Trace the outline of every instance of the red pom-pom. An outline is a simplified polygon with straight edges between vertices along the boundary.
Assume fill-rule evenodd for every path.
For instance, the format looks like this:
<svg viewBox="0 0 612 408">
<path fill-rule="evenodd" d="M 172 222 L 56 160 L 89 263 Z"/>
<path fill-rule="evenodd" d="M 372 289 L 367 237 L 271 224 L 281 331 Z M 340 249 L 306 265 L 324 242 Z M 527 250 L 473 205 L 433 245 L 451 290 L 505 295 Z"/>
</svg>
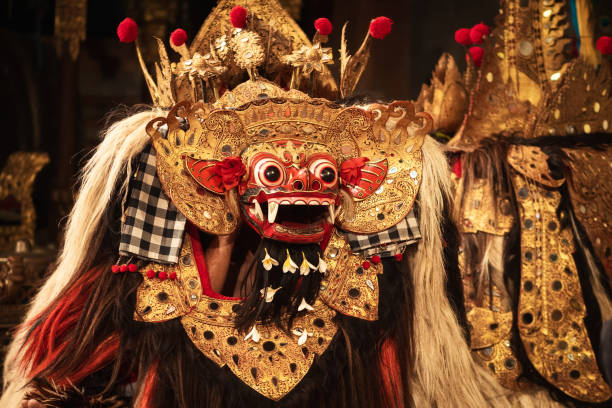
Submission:
<svg viewBox="0 0 612 408">
<path fill-rule="evenodd" d="M 184 44 L 187 40 L 187 34 L 184 29 L 178 28 L 171 33 L 170 40 L 173 45 L 178 47 Z"/>
<path fill-rule="evenodd" d="M 403 254 L 401 253 L 399 253 L 394 256 L 397 262 L 398 260 L 398 262 L 402 261 L 403 258 Z"/>
<path fill-rule="evenodd" d="M 458 44 L 462 45 L 467 46 L 471 45 L 470 33 L 470 29 L 466 28 L 460 28 L 462 29 L 458 29 L 455 33 L 455 40 Z"/>
<path fill-rule="evenodd" d="M 371 264 L 370 266 L 370 262 L 366 261 L 365 260 L 362 264 L 363 269 L 367 269 L 366 270 L 370 268 Z"/>
<path fill-rule="evenodd" d="M 116 273 L 120 272 L 120 269 L 119 265 L 112 265 L 111 270 L 114 273 Z"/>
<path fill-rule="evenodd" d="M 130 272 L 136 272 L 138 270 L 137 265 L 136 265 L 132 263 L 131 262 L 128 266 L 129 273 Z"/>
<path fill-rule="evenodd" d="M 169 275 L 169 279 L 172 280 L 176 280 L 177 275 L 175 271 L 172 271 Z"/>
<path fill-rule="evenodd" d="M 393 21 L 387 17 L 382 16 L 376 18 L 371 21 L 369 28 L 369 33 L 373 38 L 380 39 L 384 39 L 391 31 Z"/>
<path fill-rule="evenodd" d="M 128 266 L 124 264 L 120 266 L 120 272 L 125 273 L 123 272 L 127 272 L 128 268 Z"/>
<path fill-rule="evenodd" d="M 371 257 L 371 261 L 375 264 L 379 264 L 381 261 L 381 257 L 379 255 L 375 255 Z"/>
<path fill-rule="evenodd" d="M 161 271 L 160 273 L 159 271 L 158 278 L 162 281 L 166 280 L 168 276 L 167 272 L 163 271 Z"/>
<path fill-rule="evenodd" d="M 596 48 L 599 50 L 602 55 L 606 56 L 612 54 L 612 37 L 608 36 L 601 36 L 596 42 Z"/>
<path fill-rule="evenodd" d="M 482 60 L 484 52 L 484 50 L 482 47 L 474 46 L 476 47 L 472 47 L 469 49 L 469 53 L 476 67 L 480 67 Z"/>
<path fill-rule="evenodd" d="M 319 19 L 315 20 L 314 25 L 315 29 L 320 33 L 318 34 L 325 36 L 329 35 L 332 31 L 333 26 L 329 19 L 325 18 L 317 18 Z"/>
<path fill-rule="evenodd" d="M 481 23 L 477 24 L 471 28 L 469 32 L 469 36 L 472 44 L 479 44 L 483 42 L 485 37 L 489 34 L 490 30 L 488 26 L 481 22 Z"/>
<path fill-rule="evenodd" d="M 247 10 L 243 7 L 238 5 L 232 8 L 230 12 L 230 20 L 232 25 L 236 28 L 243 28 L 246 26 L 247 14 Z"/>
<path fill-rule="evenodd" d="M 149 269 L 146 274 L 149 279 L 151 279 L 155 278 L 156 274 L 152 269 Z"/>
<path fill-rule="evenodd" d="M 138 35 L 138 27 L 134 20 L 130 18 L 126 18 L 117 26 L 117 35 L 120 41 L 124 43 L 131 43 L 135 41 Z"/>
</svg>

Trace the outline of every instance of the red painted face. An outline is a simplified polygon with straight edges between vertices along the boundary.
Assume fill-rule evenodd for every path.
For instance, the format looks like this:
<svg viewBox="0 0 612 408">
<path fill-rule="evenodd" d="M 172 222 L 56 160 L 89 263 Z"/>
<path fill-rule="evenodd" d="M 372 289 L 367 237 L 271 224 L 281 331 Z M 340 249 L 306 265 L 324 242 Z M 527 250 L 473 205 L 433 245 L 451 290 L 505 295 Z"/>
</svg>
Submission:
<svg viewBox="0 0 612 408">
<path fill-rule="evenodd" d="M 333 226 L 335 209 L 339 192 L 338 169 L 335 160 L 324 145 L 296 140 L 280 140 L 256 144 L 248 148 L 242 156 L 244 161 L 248 161 L 248 179 L 239 185 L 242 212 L 246 222 L 264 237 L 281 241 L 297 243 L 311 243 L 320 242 Z"/>
</svg>

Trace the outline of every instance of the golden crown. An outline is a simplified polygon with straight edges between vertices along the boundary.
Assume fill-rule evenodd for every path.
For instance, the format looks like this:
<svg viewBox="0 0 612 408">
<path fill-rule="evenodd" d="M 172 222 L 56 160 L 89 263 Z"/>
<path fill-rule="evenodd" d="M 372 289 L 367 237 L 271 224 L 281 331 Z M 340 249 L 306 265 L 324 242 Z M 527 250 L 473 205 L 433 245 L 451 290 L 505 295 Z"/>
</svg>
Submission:
<svg viewBox="0 0 612 408">
<path fill-rule="evenodd" d="M 283 88 L 299 90 L 312 96 L 321 97 L 332 100 L 351 95 L 367 65 L 371 46 L 372 38 L 382 39 L 390 32 L 392 21 L 385 17 L 378 17 L 371 22 L 369 31 L 358 51 L 352 57 L 348 54 L 344 37 L 346 24 L 342 31 L 340 89 L 326 65 L 334 63 L 331 48 L 324 47 L 332 28 L 330 21 L 322 17 L 315 22 L 316 34 L 311 42 L 297 24 L 280 5 L 277 0 L 222 0 L 209 15 L 190 46 L 186 44 L 187 35 L 183 29 L 174 30 L 170 38 L 170 45 L 180 58 L 176 63 L 171 61 L 163 41 L 157 38 L 159 61 L 154 64 L 155 79 L 149 72 L 143 59 L 137 39 L 138 27 L 132 19 L 125 19 L 119 26 L 117 31 L 121 42 L 136 42 L 136 49 L 141 67 L 154 104 L 163 107 L 169 107 L 180 101 L 198 101 L 215 102 L 226 91 L 248 80 L 268 79 Z"/>
</svg>

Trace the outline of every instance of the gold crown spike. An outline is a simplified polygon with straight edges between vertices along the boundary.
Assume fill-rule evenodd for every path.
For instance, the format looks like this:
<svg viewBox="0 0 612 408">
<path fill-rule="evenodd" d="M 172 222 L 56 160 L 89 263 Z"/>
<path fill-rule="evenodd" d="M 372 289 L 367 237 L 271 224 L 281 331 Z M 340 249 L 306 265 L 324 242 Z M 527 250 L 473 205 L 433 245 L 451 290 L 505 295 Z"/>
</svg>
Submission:
<svg viewBox="0 0 612 408">
<path fill-rule="evenodd" d="M 212 43 L 222 63 L 228 69 L 218 78 L 226 89 L 232 89 L 246 80 L 244 73 L 245 69 L 252 76 L 259 76 L 284 86 L 289 86 L 294 70 L 284 62 L 283 57 L 291 54 L 303 47 L 311 48 L 312 44 L 306 35 L 276 0 L 221 0 L 209 15 L 191 44 L 190 51 L 203 53 Z M 257 71 L 246 68 L 242 68 L 233 55 L 232 44 L 232 39 L 241 32 L 247 30 L 258 35 L 264 59 Z M 315 78 L 316 83 L 314 87 L 317 96 L 333 100 L 337 98 L 338 90 L 336 82 L 325 65 L 322 70 Z M 248 11 L 248 21 L 245 29 L 240 29 L 233 26 L 229 17 L 230 12 L 234 6 L 242 6 Z M 310 91 L 310 87 L 305 82 L 299 85 L 302 91 Z"/>
<path fill-rule="evenodd" d="M 348 54 L 345 35 L 346 29 L 348 22 L 344 24 L 342 31 L 340 55 L 341 65 L 340 93 L 342 98 L 350 96 L 354 91 L 367 65 L 370 55 L 370 50 L 372 41 L 371 37 L 379 39 L 383 39 L 390 32 L 393 22 L 386 17 L 377 17 L 371 21 L 369 30 L 357 52 L 352 57 Z"/>
</svg>

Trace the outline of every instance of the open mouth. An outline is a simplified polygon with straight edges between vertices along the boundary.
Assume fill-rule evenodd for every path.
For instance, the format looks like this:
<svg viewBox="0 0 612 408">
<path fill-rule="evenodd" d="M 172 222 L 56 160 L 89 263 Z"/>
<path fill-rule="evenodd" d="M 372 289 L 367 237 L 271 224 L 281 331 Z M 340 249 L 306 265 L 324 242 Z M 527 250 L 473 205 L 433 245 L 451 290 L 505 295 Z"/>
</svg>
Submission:
<svg viewBox="0 0 612 408">
<path fill-rule="evenodd" d="M 335 223 L 335 197 L 327 196 L 291 195 L 269 196 L 265 194 L 260 194 L 244 206 L 248 217 L 257 224 L 256 228 L 266 237 L 300 236 L 314 238 L 324 234 L 326 225 Z"/>
</svg>

